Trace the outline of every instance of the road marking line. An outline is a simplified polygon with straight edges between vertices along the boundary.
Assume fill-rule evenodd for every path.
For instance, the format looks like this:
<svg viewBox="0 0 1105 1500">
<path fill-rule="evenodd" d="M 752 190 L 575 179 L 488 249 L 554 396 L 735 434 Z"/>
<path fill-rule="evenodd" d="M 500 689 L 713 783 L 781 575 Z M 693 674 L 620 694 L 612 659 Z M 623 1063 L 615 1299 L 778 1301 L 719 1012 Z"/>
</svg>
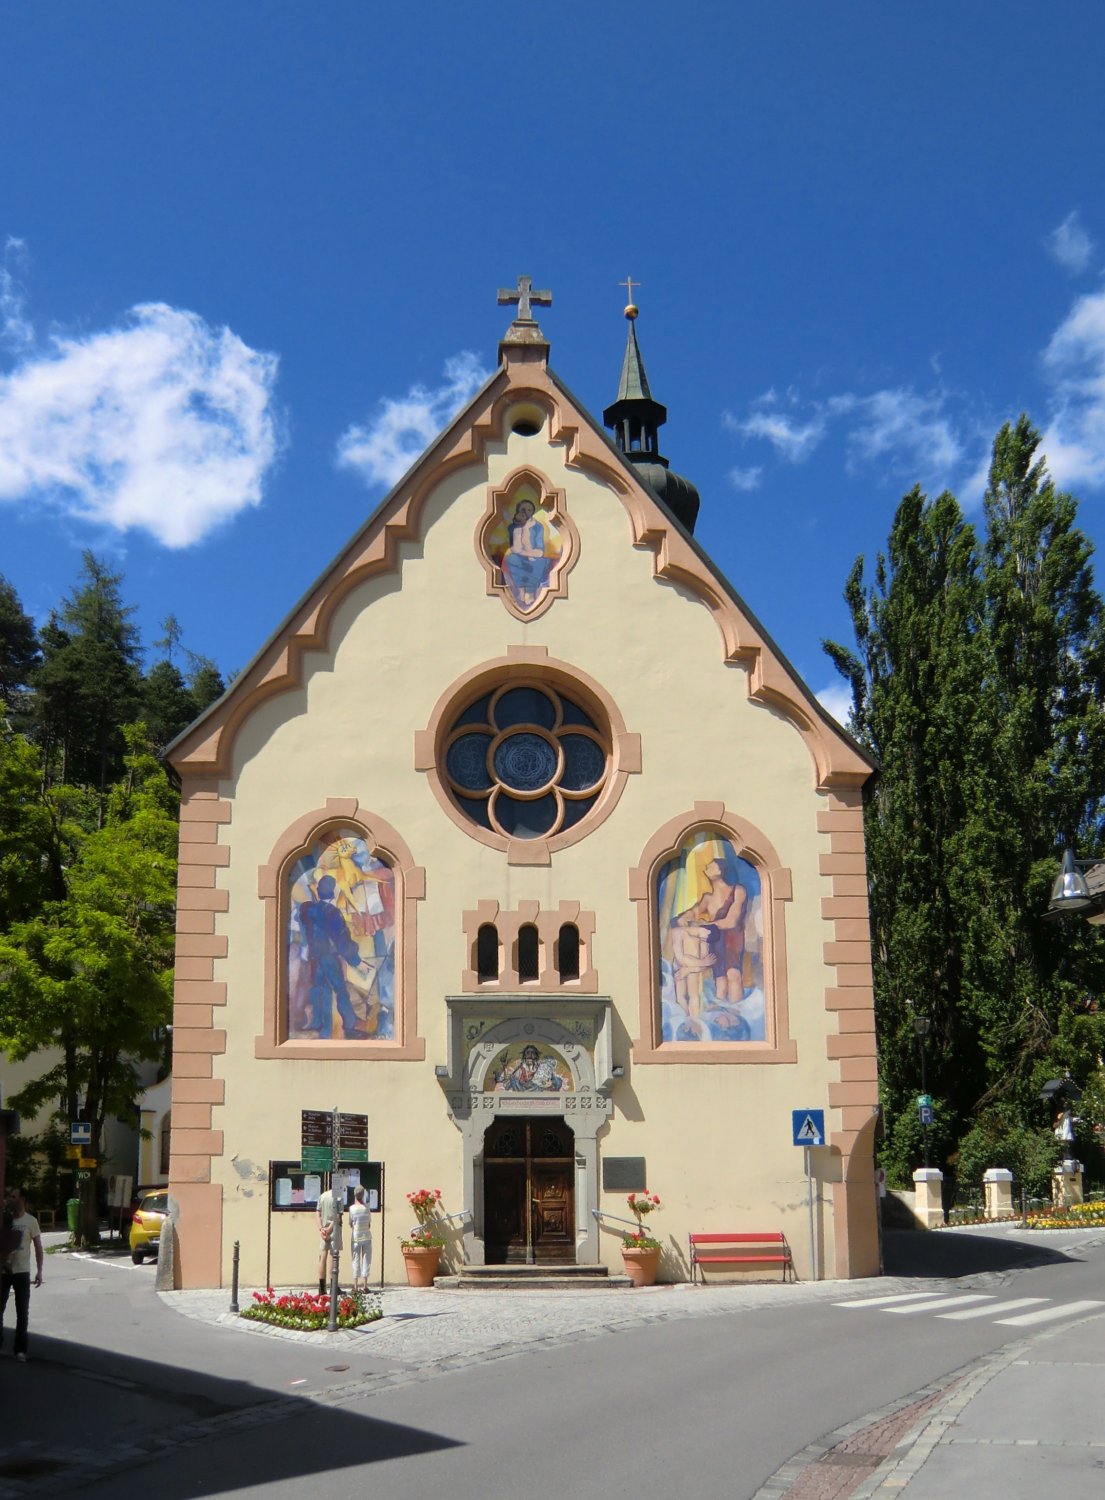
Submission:
<svg viewBox="0 0 1105 1500">
<path fill-rule="evenodd" d="M 1008 1301 L 995 1303 L 990 1306 L 953 1313 L 937 1314 L 938 1317 L 945 1317 L 950 1320 L 964 1320 L 983 1317 L 988 1317 L 998 1313 L 1008 1312 L 1018 1308 L 1041 1304 L 1050 1300 L 1045 1298 L 1028 1297 Z"/>
<path fill-rule="evenodd" d="M 1019 1327 L 1032 1325 L 1102 1308 L 1105 1304 L 1099 1300 L 1085 1300 L 1073 1302 L 1010 1318 L 994 1320 L 1006 1325 Z"/>
<path fill-rule="evenodd" d="M 866 1308 L 908 1301 L 915 1301 L 920 1298 L 930 1298 L 934 1296 L 942 1296 L 946 1294 L 935 1294 L 928 1292 L 916 1292 L 880 1295 L 867 1298 L 834 1303 L 834 1306 L 845 1308 Z"/>
<path fill-rule="evenodd" d="M 897 1306 L 884 1309 L 887 1313 L 902 1315 L 929 1312 L 936 1308 L 963 1306 L 984 1301 L 991 1304 L 994 1300 L 993 1294 L 971 1294 L 952 1297 L 934 1298 L 909 1306 Z"/>
</svg>

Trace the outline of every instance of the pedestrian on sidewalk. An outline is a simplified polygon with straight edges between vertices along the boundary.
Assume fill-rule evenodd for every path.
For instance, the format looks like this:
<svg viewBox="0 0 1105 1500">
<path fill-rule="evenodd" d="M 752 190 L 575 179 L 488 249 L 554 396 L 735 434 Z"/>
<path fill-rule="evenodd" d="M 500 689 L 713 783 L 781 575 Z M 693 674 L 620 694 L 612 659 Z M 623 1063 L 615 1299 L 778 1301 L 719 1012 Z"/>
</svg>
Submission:
<svg viewBox="0 0 1105 1500">
<path fill-rule="evenodd" d="M 366 1201 L 366 1193 L 363 1185 L 358 1185 L 354 1191 L 354 1202 L 349 1211 L 349 1219 L 351 1234 L 352 1272 L 352 1284 L 354 1292 L 368 1289 L 372 1249 L 371 1234 L 371 1212 Z"/>
<path fill-rule="evenodd" d="M 339 1252 L 341 1248 L 341 1216 L 344 1205 L 331 1187 L 322 1193 L 318 1201 L 316 1213 L 320 1239 L 318 1272 L 320 1296 L 325 1295 L 329 1288 L 329 1258 L 332 1252 Z"/>
<path fill-rule="evenodd" d="M 36 1261 L 35 1287 L 41 1287 L 43 1282 L 43 1249 L 39 1222 L 27 1212 L 25 1189 L 13 1186 L 9 1191 L 5 1203 L 5 1228 L 10 1214 L 10 1229 L 20 1235 L 20 1243 L 5 1256 L 0 1274 L 0 1348 L 3 1342 L 3 1320 L 10 1293 L 14 1293 L 16 1320 L 14 1350 L 16 1359 L 22 1363 L 27 1361 L 29 1312 L 31 1283 L 30 1268 L 30 1253 L 33 1245 Z"/>
</svg>

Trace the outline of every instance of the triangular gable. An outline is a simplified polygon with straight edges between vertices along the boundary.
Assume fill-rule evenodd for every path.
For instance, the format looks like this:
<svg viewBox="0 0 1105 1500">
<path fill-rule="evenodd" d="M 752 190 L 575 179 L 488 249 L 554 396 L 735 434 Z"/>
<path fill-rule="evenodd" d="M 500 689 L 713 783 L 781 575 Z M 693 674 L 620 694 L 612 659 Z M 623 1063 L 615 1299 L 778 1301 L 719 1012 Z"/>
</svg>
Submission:
<svg viewBox="0 0 1105 1500">
<path fill-rule="evenodd" d="M 521 407 L 537 408 L 548 422 L 549 440 L 564 447 L 566 465 L 600 480 L 619 498 L 629 517 L 634 545 L 652 552 L 654 576 L 684 586 L 710 610 L 719 629 L 724 661 L 746 669 L 749 697 L 782 713 L 799 730 L 811 754 L 819 788 L 860 786 L 869 778 L 875 764 L 824 710 L 726 578 L 627 461 L 587 411 L 547 367 L 545 344 L 502 344 L 500 367 L 399 481 L 225 693 L 166 749 L 166 758 L 182 776 L 206 778 L 228 773 L 232 746 L 238 728 L 262 701 L 302 683 L 304 653 L 327 649 L 333 613 L 350 591 L 374 576 L 398 571 L 400 542 L 421 540 L 423 507 L 432 490 L 452 471 L 482 462 L 488 442 L 503 439 L 510 416 Z"/>
</svg>

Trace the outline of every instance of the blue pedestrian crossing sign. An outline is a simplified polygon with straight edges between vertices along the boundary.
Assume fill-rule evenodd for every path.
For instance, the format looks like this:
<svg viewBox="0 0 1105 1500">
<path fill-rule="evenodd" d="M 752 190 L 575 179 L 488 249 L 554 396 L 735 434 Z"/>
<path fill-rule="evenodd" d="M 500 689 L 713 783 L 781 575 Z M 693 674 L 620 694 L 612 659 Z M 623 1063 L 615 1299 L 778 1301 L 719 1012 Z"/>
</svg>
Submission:
<svg viewBox="0 0 1105 1500">
<path fill-rule="evenodd" d="M 820 1109 L 792 1109 L 792 1126 L 793 1144 L 797 1146 L 823 1146 L 825 1142 L 824 1110 Z"/>
</svg>

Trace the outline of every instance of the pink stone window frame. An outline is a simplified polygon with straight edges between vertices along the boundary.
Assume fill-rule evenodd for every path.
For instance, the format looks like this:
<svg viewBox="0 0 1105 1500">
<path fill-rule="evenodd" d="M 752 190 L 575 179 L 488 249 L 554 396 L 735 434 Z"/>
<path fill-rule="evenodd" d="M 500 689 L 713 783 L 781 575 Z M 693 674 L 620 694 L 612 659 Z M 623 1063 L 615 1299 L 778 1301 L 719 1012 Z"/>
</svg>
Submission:
<svg viewBox="0 0 1105 1500">
<path fill-rule="evenodd" d="M 266 863 L 258 867 L 258 895 L 264 910 L 263 1032 L 255 1039 L 254 1054 L 257 1058 L 424 1060 L 425 1040 L 417 1035 L 417 908 L 425 893 L 425 869 L 415 864 L 407 844 L 390 824 L 361 806 L 356 798 L 329 798 L 323 808 L 304 814 L 280 834 Z M 284 947 L 287 924 L 287 874 L 290 867 L 316 840 L 331 830 L 354 827 L 374 852 L 389 863 L 394 873 L 396 912 L 394 1041 L 367 1041 L 288 1039 L 284 1033 L 287 979 Z"/>
<path fill-rule="evenodd" d="M 774 848 L 760 830 L 719 803 L 700 802 L 691 811 L 668 820 L 647 842 L 638 865 L 629 871 L 629 897 L 636 903 L 638 922 L 639 1038 L 632 1043 L 633 1063 L 754 1065 L 797 1062 L 797 1047 L 790 1035 L 786 952 L 785 907 L 792 899 L 791 870 L 781 866 Z M 763 953 L 766 1037 L 761 1041 L 717 1044 L 661 1041 L 659 1021 L 659 934 L 656 913 L 657 880 L 664 863 L 677 854 L 686 839 L 699 830 L 721 833 L 759 873 L 764 927 Z"/>
</svg>

